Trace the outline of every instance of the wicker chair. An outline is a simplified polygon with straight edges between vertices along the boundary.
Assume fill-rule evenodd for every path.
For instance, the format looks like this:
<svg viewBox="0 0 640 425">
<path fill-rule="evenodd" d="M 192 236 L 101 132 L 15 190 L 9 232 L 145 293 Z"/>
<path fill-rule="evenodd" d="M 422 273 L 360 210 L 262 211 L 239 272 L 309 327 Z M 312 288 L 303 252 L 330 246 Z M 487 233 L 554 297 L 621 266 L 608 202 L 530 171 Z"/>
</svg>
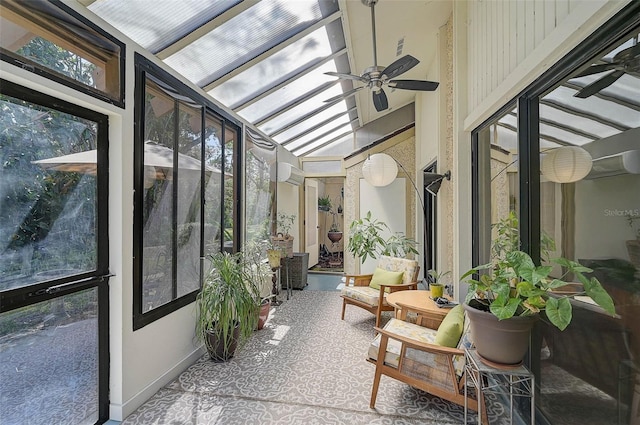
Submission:
<svg viewBox="0 0 640 425">
<path fill-rule="evenodd" d="M 364 309 L 370 312 L 376 316 L 376 327 L 380 326 L 381 315 L 382 311 L 393 311 L 395 308 L 386 303 L 386 296 L 388 293 L 402 290 L 417 289 L 417 279 L 420 268 L 417 261 L 408 259 L 385 256 L 380 256 L 377 267 L 386 271 L 399 272 L 403 272 L 402 280 L 402 284 L 389 284 L 381 283 L 379 289 L 370 287 L 373 274 L 361 275 L 346 275 L 345 287 L 342 290 L 341 296 L 343 300 L 342 312 L 341 319 L 344 321 L 345 311 L 347 304 L 354 305 Z"/>
</svg>

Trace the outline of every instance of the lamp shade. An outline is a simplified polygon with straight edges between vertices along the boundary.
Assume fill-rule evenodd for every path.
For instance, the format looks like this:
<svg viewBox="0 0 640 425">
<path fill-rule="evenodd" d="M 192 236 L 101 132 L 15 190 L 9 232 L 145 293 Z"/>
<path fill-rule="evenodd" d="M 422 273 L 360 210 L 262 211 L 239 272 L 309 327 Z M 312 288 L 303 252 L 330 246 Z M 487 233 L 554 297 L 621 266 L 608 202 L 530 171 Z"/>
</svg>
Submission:
<svg viewBox="0 0 640 425">
<path fill-rule="evenodd" d="M 590 171 L 592 167 L 592 157 L 587 151 L 580 147 L 574 146 L 565 146 L 553 150 L 547 153 L 542 157 L 541 164 L 541 170 L 543 175 L 551 181 L 559 183 L 568 183 L 577 181 L 583 179 Z"/>
<path fill-rule="evenodd" d="M 368 159 L 364 161 L 362 169 L 363 176 L 367 182 L 374 186 L 380 187 L 388 185 L 394 181 L 397 175 L 398 169 L 395 160 L 387 154 L 380 153 L 371 155 L 370 155 Z"/>
</svg>

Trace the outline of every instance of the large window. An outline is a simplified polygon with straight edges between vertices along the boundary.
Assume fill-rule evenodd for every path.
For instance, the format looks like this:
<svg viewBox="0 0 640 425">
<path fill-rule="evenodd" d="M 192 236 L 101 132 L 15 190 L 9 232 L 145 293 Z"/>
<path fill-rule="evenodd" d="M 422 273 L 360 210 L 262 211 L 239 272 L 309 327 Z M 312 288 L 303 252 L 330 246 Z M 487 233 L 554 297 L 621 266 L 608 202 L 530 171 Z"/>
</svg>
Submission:
<svg viewBox="0 0 640 425">
<path fill-rule="evenodd" d="M 535 261 L 545 263 L 547 258 L 562 257 L 577 261 L 593 270 L 588 275 L 597 278 L 614 300 L 617 314 L 613 318 L 583 295 L 580 282 L 559 289 L 556 296 L 571 298 L 573 321 L 564 331 L 559 331 L 543 318 L 536 327 L 531 344 L 529 365 L 536 375 L 538 423 L 635 424 L 640 416 L 640 331 L 637 318 L 640 309 L 640 128 L 640 5 L 634 2 L 540 78 L 517 99 L 474 132 L 474 263 L 486 263 L 488 250 L 491 245 L 490 224 L 502 217 L 504 211 L 514 210 L 519 218 L 519 233 L 522 249 L 530 253 Z M 509 131 L 513 143 L 504 146 L 503 128 Z M 551 274 L 555 277 L 563 276 L 565 271 L 556 266 Z"/>
<path fill-rule="evenodd" d="M 136 197 L 134 238 L 135 260 L 134 325 L 136 329 L 192 301 L 200 288 L 206 256 L 223 249 L 237 250 L 237 236 L 238 186 L 235 181 L 237 162 L 238 127 L 214 112 L 204 99 L 138 55 L 136 61 L 136 116 L 137 128 L 134 152 Z"/>
<path fill-rule="evenodd" d="M 640 77 L 637 60 L 640 56 L 640 32 L 636 28 L 539 97 L 539 114 L 541 169 L 540 196 L 540 225 L 543 232 L 553 237 L 557 255 L 577 261 L 590 268 L 614 300 L 617 316 L 611 317 L 587 299 L 577 296 L 572 299 L 573 319 L 569 327 L 561 332 L 542 321 L 539 346 L 535 346 L 535 354 L 540 353 L 541 405 L 546 415 L 555 423 L 567 423 L 569 419 L 588 425 L 604 423 L 615 417 L 619 423 L 637 423 L 637 407 L 640 402 L 637 384 L 640 370 L 640 328 L 637 318 L 640 307 Z"/>
</svg>

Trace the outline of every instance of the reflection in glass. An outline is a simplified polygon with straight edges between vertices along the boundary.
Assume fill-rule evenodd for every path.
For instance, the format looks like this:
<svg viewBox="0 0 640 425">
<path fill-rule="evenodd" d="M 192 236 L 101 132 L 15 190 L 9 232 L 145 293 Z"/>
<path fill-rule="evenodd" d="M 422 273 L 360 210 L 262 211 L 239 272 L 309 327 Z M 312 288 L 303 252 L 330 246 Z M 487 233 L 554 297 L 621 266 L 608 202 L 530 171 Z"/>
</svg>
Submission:
<svg viewBox="0 0 640 425">
<path fill-rule="evenodd" d="M 640 258 L 634 255 L 634 247 L 640 247 L 636 232 L 640 224 L 640 176 L 623 158 L 622 152 L 640 151 L 640 75 L 632 67 L 608 85 L 599 80 L 621 68 L 613 62 L 616 53 L 636 45 L 635 36 L 594 61 L 541 98 L 541 120 L 554 115 L 562 127 L 562 133 L 555 133 L 555 146 L 580 145 L 593 159 L 591 171 L 585 178 L 574 183 L 554 183 L 541 174 L 541 230 L 556 241 L 550 257 L 560 256 L 575 260 L 592 269 L 591 276 L 596 277 L 615 301 L 617 316 L 610 317 L 587 299 L 574 294 L 582 289 L 579 281 L 558 296 L 572 296 L 573 320 L 563 333 L 541 321 L 541 329 L 533 349 L 534 356 L 539 363 L 540 406 L 551 423 L 572 423 L 591 424 L 614 423 L 629 424 L 636 423 L 637 406 L 640 400 L 637 384 L 640 373 L 640 329 L 638 319 L 640 312 Z M 584 88 L 595 83 L 597 90 L 582 99 Z M 541 148 L 542 156 L 555 147 L 548 146 Z M 602 69 L 606 71 L 587 75 L 583 73 Z M 592 134 L 591 140 L 585 140 L 585 133 Z M 558 269 L 553 272 L 559 276 L 563 271 Z"/>
<path fill-rule="evenodd" d="M 156 177 L 153 184 L 145 184 L 144 196 L 142 212 L 143 233 L 142 274 L 143 295 L 142 300 L 143 311 L 147 311 L 166 303 L 174 299 L 172 249 L 174 208 L 172 203 L 174 178 L 173 179 L 174 123 L 175 115 L 173 99 L 167 95 L 152 81 L 148 81 L 146 97 L 147 103 L 145 118 L 145 141 L 163 152 L 164 167 L 156 166 Z M 143 155 L 145 164 L 149 165 L 150 152 L 145 148 Z"/>
<path fill-rule="evenodd" d="M 24 423 L 53 424 L 71 423 L 76 424 L 95 424 L 98 419 L 98 305 L 97 289 L 93 288 L 0 314 L 0 421 L 4 424 L 20 424 Z"/>
<path fill-rule="evenodd" d="M 205 221 L 205 235 L 204 240 L 205 254 L 205 258 L 221 250 L 222 230 L 221 224 L 222 218 L 222 210 L 221 202 L 222 198 L 221 189 L 222 180 L 221 175 L 211 174 L 212 175 L 205 175 L 205 203 L 204 207 Z M 221 140 L 223 136 L 222 129 L 222 122 L 218 119 L 207 115 L 205 123 L 206 127 L 205 150 L 205 164 L 210 167 L 220 170 L 222 169 L 222 145 Z M 228 178 L 225 172 L 225 181 Z"/>
<path fill-rule="evenodd" d="M 177 264 L 177 298 L 199 289 L 200 285 L 201 201 L 201 134 L 202 122 L 200 109 L 187 106 L 181 103 L 179 107 L 179 136 L 178 143 L 179 159 L 183 154 L 186 163 L 182 167 L 179 162 L 177 192 Z M 186 159 L 191 159 L 195 167 L 187 166 Z M 206 170 L 205 173 L 212 173 L 212 170 Z"/>
<path fill-rule="evenodd" d="M 276 164 L 276 146 L 272 143 L 264 140 L 248 131 L 245 134 L 246 145 L 245 164 L 246 175 L 245 188 L 246 209 L 245 222 L 246 227 L 245 238 L 246 243 L 265 241 L 269 239 L 271 218 L 275 212 L 275 191 L 276 183 L 271 180 L 271 170 Z"/>
<path fill-rule="evenodd" d="M 5 96 L 0 98 L 1 111 L 0 118 L 2 177 L 0 181 L 0 291 L 96 269 L 97 261 L 96 228 L 96 168 L 97 126 L 94 122 Z"/>
<path fill-rule="evenodd" d="M 490 248 L 495 235 L 492 225 L 508 217 L 510 211 L 515 211 L 518 215 L 519 205 L 518 167 L 517 120 L 511 121 L 515 113 L 515 109 L 490 123 L 480 130 L 477 135 L 478 177 L 479 204 L 478 209 L 478 228 L 480 256 L 478 264 L 485 264 L 490 262 Z"/>
</svg>

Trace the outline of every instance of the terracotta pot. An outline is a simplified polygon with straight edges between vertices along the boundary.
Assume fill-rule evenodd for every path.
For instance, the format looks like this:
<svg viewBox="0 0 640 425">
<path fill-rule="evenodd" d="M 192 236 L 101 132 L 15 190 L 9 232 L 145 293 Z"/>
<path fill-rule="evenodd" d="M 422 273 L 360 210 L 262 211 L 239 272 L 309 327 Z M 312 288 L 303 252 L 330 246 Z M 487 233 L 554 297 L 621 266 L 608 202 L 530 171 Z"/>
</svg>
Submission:
<svg viewBox="0 0 640 425">
<path fill-rule="evenodd" d="M 507 365 L 512 365 L 521 363 L 525 356 L 529 347 L 531 330 L 540 315 L 530 316 L 515 316 L 509 319 L 501 320 L 491 313 L 474 308 L 467 304 L 463 304 L 470 324 L 471 336 L 478 353 L 481 357 L 492 362 Z"/>
<path fill-rule="evenodd" d="M 270 300 L 266 299 L 262 301 L 259 311 L 258 323 L 257 328 L 259 330 L 263 329 L 265 323 L 268 317 L 270 308 Z"/>
</svg>

